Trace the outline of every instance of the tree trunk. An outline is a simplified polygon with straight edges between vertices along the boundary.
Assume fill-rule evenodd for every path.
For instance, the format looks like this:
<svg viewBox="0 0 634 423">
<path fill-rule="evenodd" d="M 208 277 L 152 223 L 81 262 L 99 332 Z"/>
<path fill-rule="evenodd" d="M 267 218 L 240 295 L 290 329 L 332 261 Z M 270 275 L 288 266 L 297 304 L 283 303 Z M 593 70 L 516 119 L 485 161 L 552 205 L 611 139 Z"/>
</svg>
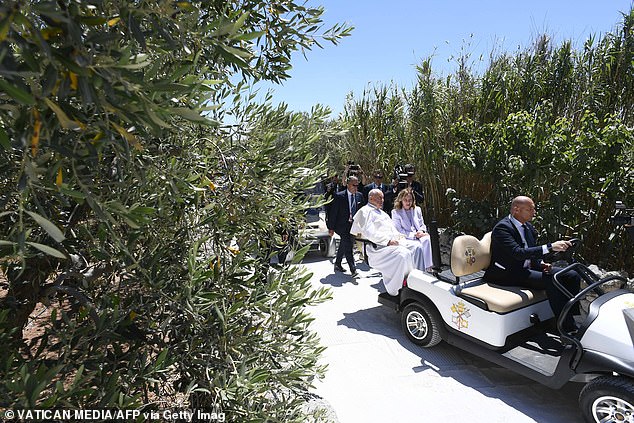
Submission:
<svg viewBox="0 0 634 423">
<path fill-rule="evenodd" d="M 8 326 L 15 329 L 14 337 L 17 341 L 21 341 L 23 337 L 23 332 L 29 317 L 35 308 L 40 298 L 40 292 L 47 279 L 51 275 L 55 261 L 46 256 L 26 260 L 24 264 L 24 272 L 22 266 L 12 265 L 7 271 L 7 277 L 9 284 L 9 291 L 7 296 L 0 300 L 0 309 L 9 309 L 13 311 L 9 313 Z"/>
</svg>

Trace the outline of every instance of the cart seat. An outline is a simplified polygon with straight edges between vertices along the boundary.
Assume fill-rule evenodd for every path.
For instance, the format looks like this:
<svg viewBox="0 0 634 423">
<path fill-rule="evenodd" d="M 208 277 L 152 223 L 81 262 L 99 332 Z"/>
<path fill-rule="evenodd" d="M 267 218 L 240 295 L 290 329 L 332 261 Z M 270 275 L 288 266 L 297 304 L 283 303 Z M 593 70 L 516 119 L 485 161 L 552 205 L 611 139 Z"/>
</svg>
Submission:
<svg viewBox="0 0 634 423">
<path fill-rule="evenodd" d="M 525 288 L 514 286 L 502 286 L 482 282 L 458 290 L 456 295 L 478 306 L 487 310 L 502 314 L 516 310 L 547 299 L 546 294 L 544 290 L 532 290 Z"/>
<path fill-rule="evenodd" d="M 486 283 L 482 278 L 483 272 L 489 265 L 491 257 L 490 250 L 491 232 L 487 232 L 481 240 L 469 235 L 457 236 L 452 245 L 451 258 L 451 272 L 454 276 L 457 284 L 461 282 L 460 278 L 463 277 L 465 283 L 456 289 L 456 295 L 481 308 L 501 314 L 507 313 L 547 299 L 545 291 L 541 290 L 531 290 L 526 288 L 511 286 L 503 286 Z M 469 275 L 479 275 L 474 279 Z"/>
</svg>

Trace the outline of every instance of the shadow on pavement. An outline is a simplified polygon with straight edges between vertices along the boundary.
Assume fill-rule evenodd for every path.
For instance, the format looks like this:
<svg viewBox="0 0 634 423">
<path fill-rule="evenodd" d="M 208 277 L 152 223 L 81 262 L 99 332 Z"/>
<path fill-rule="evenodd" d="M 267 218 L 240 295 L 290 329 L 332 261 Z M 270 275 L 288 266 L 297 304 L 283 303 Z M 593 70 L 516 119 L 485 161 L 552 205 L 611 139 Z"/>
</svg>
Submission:
<svg viewBox="0 0 634 423">
<path fill-rule="evenodd" d="M 421 358 L 420 365 L 411 369 L 415 374 L 432 368 L 439 376 L 452 378 L 461 384 L 472 388 L 489 397 L 500 400 L 537 421 L 581 421 L 581 416 L 577 408 L 577 399 L 583 384 L 570 382 L 559 390 L 554 390 L 462 350 L 443 342 L 431 348 L 424 348 L 411 343 L 401 331 L 400 314 L 381 305 L 344 314 L 344 318 L 338 321 L 338 325 L 387 337 L 396 340 L 404 349 Z M 382 283 L 371 285 L 377 289 L 377 294 L 382 288 Z"/>
<path fill-rule="evenodd" d="M 353 278 L 350 273 L 349 268 L 345 260 L 342 266 L 346 271 L 343 273 L 334 271 L 334 266 L 333 259 L 320 256 L 316 254 L 307 255 L 302 261 L 302 263 L 314 263 L 322 261 L 326 261 L 330 262 L 329 266 L 331 266 L 332 272 L 318 281 L 324 285 L 328 285 L 334 287 L 341 287 L 345 284 L 349 283 L 354 285 L 358 285 L 359 278 Z M 356 263 L 356 269 L 361 272 L 367 272 L 372 270 L 366 263 Z M 365 274 L 364 277 L 375 276 L 374 274 Z"/>
<path fill-rule="evenodd" d="M 320 283 L 334 287 L 340 287 L 346 283 L 350 283 L 354 285 L 358 285 L 358 281 L 352 277 L 349 273 L 343 273 L 337 272 L 320 279 Z"/>
<path fill-rule="evenodd" d="M 334 258 L 330 257 L 326 257 L 318 251 L 310 251 L 305 254 L 305 255 L 301 261 L 303 263 L 314 263 L 324 261 L 328 261 L 332 262 Z"/>
</svg>

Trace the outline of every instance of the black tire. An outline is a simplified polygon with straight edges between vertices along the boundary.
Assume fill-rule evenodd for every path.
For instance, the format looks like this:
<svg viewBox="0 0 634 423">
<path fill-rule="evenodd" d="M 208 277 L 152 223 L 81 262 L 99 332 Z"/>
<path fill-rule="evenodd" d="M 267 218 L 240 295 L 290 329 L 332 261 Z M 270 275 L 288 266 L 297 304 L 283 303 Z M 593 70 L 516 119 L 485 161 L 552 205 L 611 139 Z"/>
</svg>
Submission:
<svg viewBox="0 0 634 423">
<path fill-rule="evenodd" d="M 409 303 L 403 310 L 401 317 L 401 326 L 408 339 L 415 344 L 424 347 L 431 347 L 437 345 L 441 340 L 439 329 L 439 322 L 434 311 L 419 303 Z"/>
<path fill-rule="evenodd" d="M 328 257 L 328 258 L 336 256 L 336 241 L 334 237 L 323 238 L 319 239 L 319 249 L 321 253 L 324 257 Z"/>
<path fill-rule="evenodd" d="M 626 377 L 604 376 L 595 379 L 588 383 L 582 390 L 579 397 L 579 401 L 583 417 L 587 423 L 612 422 L 630 422 L 634 421 L 634 380 Z"/>
</svg>

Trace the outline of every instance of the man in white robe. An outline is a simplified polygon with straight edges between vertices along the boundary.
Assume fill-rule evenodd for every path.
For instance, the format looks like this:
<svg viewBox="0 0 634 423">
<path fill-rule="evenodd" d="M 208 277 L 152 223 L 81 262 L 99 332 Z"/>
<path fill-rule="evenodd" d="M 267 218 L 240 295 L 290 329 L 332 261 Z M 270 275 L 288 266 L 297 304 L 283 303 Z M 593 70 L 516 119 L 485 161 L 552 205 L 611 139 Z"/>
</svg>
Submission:
<svg viewBox="0 0 634 423">
<path fill-rule="evenodd" d="M 424 270 L 424 254 L 420 242 L 406 239 L 404 235 L 398 232 L 389 215 L 382 210 L 384 196 L 382 190 L 374 189 L 368 193 L 368 204 L 359 209 L 354 216 L 350 233 L 373 242 L 376 246 L 368 245 L 366 249 L 369 265 L 380 271 L 383 276 L 383 282 L 387 292 L 391 295 L 397 295 L 402 286 L 404 280 L 413 268 Z"/>
</svg>

